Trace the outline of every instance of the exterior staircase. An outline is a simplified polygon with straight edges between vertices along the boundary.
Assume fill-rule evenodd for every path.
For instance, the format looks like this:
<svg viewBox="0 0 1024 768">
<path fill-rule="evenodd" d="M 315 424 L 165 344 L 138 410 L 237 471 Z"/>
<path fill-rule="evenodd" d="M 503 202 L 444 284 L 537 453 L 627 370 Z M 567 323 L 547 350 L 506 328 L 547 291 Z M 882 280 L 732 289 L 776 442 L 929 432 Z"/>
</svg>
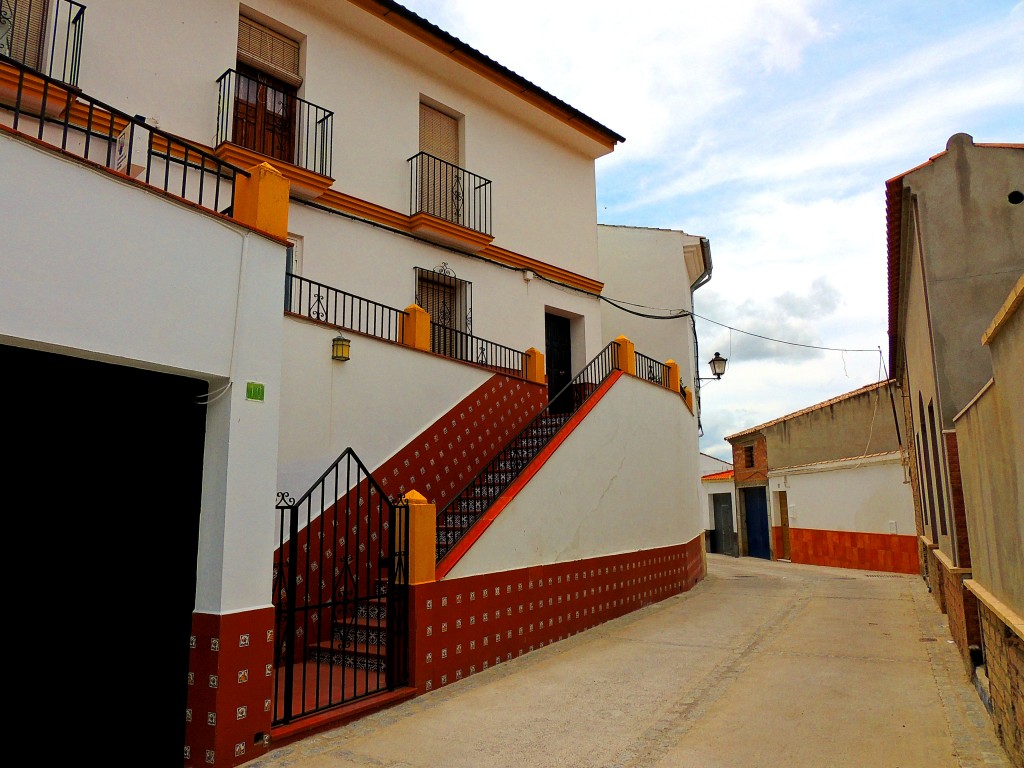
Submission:
<svg viewBox="0 0 1024 768">
<path fill-rule="evenodd" d="M 474 480 L 439 513 L 437 524 L 436 557 L 438 563 L 505 491 L 565 423 L 571 414 L 555 414 L 544 412 L 534 420 L 502 450 Z"/>
<path fill-rule="evenodd" d="M 335 606 L 330 640 L 311 644 L 307 650 L 309 660 L 360 670 L 386 673 L 387 643 L 387 598 L 388 582 L 386 578 L 377 580 L 370 597 L 340 602 Z"/>
</svg>

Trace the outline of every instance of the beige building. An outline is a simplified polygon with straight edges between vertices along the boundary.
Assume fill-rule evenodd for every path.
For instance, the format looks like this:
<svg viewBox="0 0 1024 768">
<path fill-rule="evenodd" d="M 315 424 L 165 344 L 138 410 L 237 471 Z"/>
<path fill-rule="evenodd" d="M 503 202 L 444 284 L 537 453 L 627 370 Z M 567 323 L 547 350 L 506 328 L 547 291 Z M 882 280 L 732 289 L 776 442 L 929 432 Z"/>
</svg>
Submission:
<svg viewBox="0 0 1024 768">
<path fill-rule="evenodd" d="M 738 504 L 739 552 L 744 555 L 802 563 L 883 571 L 915 573 L 919 572 L 911 497 L 901 449 L 902 417 L 895 409 L 894 382 L 883 380 L 727 437 L 733 448 L 734 475 Z"/>
<path fill-rule="evenodd" d="M 968 670 L 988 704 L 1002 742 L 1017 765 L 1024 765 L 1022 738 L 1024 706 L 1024 496 L 1024 432 L 1020 303 L 1024 262 L 1024 144 L 976 144 L 968 134 L 951 136 L 944 151 L 887 182 L 890 366 L 900 388 L 907 423 L 923 575 L 947 619 Z"/>
</svg>

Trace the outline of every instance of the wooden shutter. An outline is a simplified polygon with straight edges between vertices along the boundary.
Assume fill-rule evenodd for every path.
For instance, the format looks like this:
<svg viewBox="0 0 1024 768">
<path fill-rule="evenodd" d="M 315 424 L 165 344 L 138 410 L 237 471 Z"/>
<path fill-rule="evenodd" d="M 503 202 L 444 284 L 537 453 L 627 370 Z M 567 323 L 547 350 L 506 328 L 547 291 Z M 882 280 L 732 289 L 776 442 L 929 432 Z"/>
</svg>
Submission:
<svg viewBox="0 0 1024 768">
<path fill-rule="evenodd" d="M 4 26 L 11 25 L 8 41 L 10 57 L 36 70 L 41 69 L 47 13 L 47 0 L 2 0 L 0 6 L 3 16 Z"/>
<path fill-rule="evenodd" d="M 419 150 L 457 166 L 459 165 L 459 133 L 458 120 L 422 103 L 420 103 L 420 143 Z"/>
<path fill-rule="evenodd" d="M 299 43 L 288 38 L 258 23 L 244 17 L 239 17 L 238 30 L 238 61 L 256 68 L 297 88 L 302 82 L 299 59 Z"/>
</svg>

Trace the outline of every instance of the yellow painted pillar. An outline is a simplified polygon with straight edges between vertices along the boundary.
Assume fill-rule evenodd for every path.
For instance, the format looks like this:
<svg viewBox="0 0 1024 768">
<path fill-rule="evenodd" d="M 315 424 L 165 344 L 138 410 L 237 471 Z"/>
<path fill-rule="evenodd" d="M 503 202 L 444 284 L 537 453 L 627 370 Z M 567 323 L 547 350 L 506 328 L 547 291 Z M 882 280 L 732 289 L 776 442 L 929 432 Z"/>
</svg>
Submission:
<svg viewBox="0 0 1024 768">
<path fill-rule="evenodd" d="M 543 353 L 532 347 L 524 352 L 523 371 L 524 377 L 529 381 L 537 383 L 544 384 L 546 380 L 546 374 Z"/>
<path fill-rule="evenodd" d="M 692 390 L 688 387 L 684 387 L 682 392 L 685 403 L 691 413 L 694 413 L 694 395 Z"/>
<path fill-rule="evenodd" d="M 403 319 L 403 343 L 418 350 L 429 351 L 430 347 L 430 315 L 418 305 L 414 304 L 407 307 Z"/>
<path fill-rule="evenodd" d="M 412 490 L 405 493 L 405 499 L 409 506 L 409 538 L 406 548 L 408 563 L 408 585 L 414 585 L 435 582 L 436 546 L 436 505 L 430 503 L 418 492 Z"/>
<path fill-rule="evenodd" d="M 615 340 L 618 345 L 618 353 L 617 368 L 628 374 L 636 375 L 635 356 L 635 344 L 623 335 L 619 335 Z"/>
<path fill-rule="evenodd" d="M 669 359 L 665 364 L 667 371 L 666 379 L 663 383 L 666 388 L 673 392 L 680 392 L 680 386 L 681 382 L 679 365 L 673 360 Z"/>
<path fill-rule="evenodd" d="M 250 176 L 237 175 L 235 179 L 235 194 L 233 208 L 233 217 L 241 223 L 281 239 L 286 239 L 288 234 L 289 203 L 290 183 L 280 172 L 268 163 L 263 163 L 249 170 Z"/>
</svg>

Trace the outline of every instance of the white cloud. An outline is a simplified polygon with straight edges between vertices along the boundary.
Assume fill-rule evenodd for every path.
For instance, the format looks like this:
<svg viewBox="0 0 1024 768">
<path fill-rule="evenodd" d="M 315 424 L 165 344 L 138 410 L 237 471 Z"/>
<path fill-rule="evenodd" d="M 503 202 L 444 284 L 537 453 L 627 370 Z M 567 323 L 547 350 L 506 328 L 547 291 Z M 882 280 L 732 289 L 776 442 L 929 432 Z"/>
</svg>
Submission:
<svg viewBox="0 0 1024 768">
<path fill-rule="evenodd" d="M 885 181 L 928 160 L 954 133 L 969 132 L 978 142 L 1021 141 L 1024 90 L 1024 3 L 937 0 L 927 4 L 869 0 L 720 0 L 714 3 L 683 3 L 676 0 L 572 0 L 501 3 L 472 0 L 408 0 L 404 4 L 472 46 L 626 137 L 626 142 L 597 163 L 599 220 L 606 223 L 674 228 L 710 238 L 714 265 L 712 281 L 695 295 L 696 312 L 744 331 L 816 346 L 876 351 L 845 353 L 781 345 L 700 322 L 701 376 L 713 351 L 734 357 L 723 380 L 705 385 L 702 451 L 730 458 L 720 438 L 879 380 L 888 364 Z"/>
</svg>

